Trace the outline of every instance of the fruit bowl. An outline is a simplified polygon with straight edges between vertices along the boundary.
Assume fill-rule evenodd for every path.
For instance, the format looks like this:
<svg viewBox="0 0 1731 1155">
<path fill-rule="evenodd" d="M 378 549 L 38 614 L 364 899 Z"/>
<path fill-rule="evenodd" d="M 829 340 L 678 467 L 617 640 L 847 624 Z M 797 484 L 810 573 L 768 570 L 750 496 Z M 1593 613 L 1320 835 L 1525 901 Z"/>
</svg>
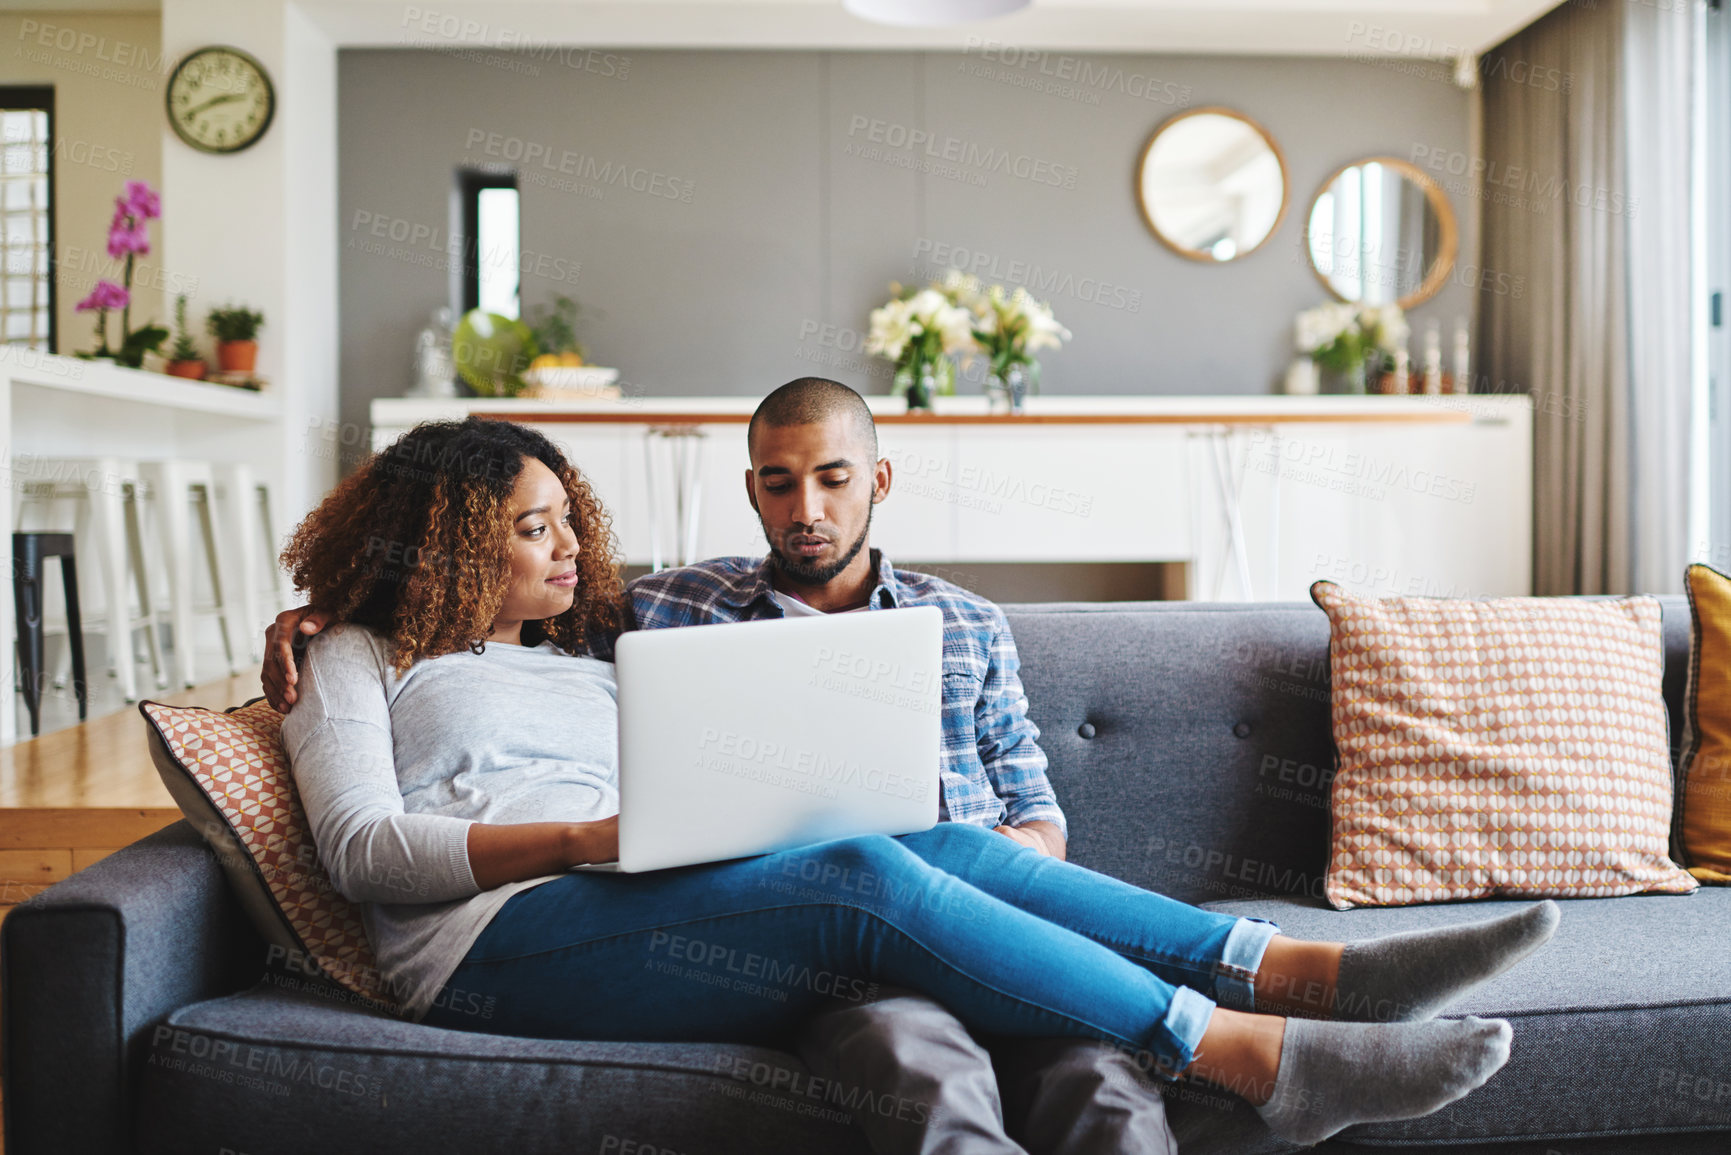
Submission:
<svg viewBox="0 0 1731 1155">
<path fill-rule="evenodd" d="M 544 399 L 618 400 L 622 392 L 615 383 L 619 375 L 618 369 L 590 366 L 562 366 L 554 367 L 530 368 L 522 374 L 528 386 L 525 396 Z"/>
</svg>

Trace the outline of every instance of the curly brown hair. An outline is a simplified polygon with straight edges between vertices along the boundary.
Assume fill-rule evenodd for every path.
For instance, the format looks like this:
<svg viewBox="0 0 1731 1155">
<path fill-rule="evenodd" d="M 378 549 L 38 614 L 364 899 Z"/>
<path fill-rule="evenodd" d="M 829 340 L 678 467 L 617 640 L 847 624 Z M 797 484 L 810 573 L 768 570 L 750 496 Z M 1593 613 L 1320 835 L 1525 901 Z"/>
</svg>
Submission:
<svg viewBox="0 0 1731 1155">
<path fill-rule="evenodd" d="M 569 498 L 579 544 L 577 593 L 572 607 L 556 617 L 524 624 L 523 643 L 532 645 L 548 639 L 569 652 L 582 652 L 592 640 L 614 637 L 620 630 L 623 590 L 611 520 L 585 480 L 550 440 L 532 429 L 514 423 L 470 417 L 462 421 L 426 422 L 408 431 L 345 478 L 298 527 L 279 559 L 313 608 L 373 629 L 391 640 L 393 665 L 401 671 L 417 660 L 468 649 L 479 653 L 502 607 L 509 581 L 509 522 L 506 505 L 526 460 L 537 459 L 559 477 Z"/>
</svg>

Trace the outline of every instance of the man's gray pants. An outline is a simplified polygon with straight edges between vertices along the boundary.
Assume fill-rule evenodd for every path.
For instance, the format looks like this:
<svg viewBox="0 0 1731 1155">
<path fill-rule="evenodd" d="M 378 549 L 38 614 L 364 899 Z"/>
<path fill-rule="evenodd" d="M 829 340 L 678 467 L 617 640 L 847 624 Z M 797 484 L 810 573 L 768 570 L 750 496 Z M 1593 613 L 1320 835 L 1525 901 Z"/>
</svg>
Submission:
<svg viewBox="0 0 1731 1155">
<path fill-rule="evenodd" d="M 876 1155 L 1104 1155 L 1178 1155 L 1156 1078 L 1139 1069 L 1134 1057 L 1106 1043 L 1066 1038 L 991 1038 L 985 1046 L 941 1005 L 914 992 L 887 990 L 876 1001 L 837 1008 L 817 1015 L 802 1033 L 797 1048 L 812 1073 L 849 1089 L 869 1089 L 872 1108 L 853 1112 Z"/>
</svg>

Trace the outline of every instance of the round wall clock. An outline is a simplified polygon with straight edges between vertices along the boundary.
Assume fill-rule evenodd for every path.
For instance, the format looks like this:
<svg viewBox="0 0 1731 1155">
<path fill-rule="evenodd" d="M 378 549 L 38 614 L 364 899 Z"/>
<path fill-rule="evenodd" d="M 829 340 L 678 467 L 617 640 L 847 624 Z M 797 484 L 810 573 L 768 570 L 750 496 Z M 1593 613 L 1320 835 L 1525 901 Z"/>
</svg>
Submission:
<svg viewBox="0 0 1731 1155">
<path fill-rule="evenodd" d="M 179 62 L 168 83 L 166 95 L 167 117 L 178 136 L 191 147 L 211 153 L 233 153 L 251 146 L 265 133 L 274 115 L 275 93 L 265 68 L 252 56 L 231 46 L 211 46 L 194 51 Z"/>
</svg>

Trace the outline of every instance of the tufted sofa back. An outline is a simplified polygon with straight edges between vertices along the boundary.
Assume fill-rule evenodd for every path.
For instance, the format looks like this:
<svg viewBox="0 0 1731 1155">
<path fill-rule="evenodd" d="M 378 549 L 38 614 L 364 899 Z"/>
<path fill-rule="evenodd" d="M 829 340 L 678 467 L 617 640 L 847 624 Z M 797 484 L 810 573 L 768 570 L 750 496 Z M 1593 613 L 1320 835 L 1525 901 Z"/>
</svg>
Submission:
<svg viewBox="0 0 1731 1155">
<path fill-rule="evenodd" d="M 1195 903 L 1269 895 L 1321 898 L 1329 835 L 1328 788 L 1335 763 L 1328 706 L 1328 623 L 1322 611 L 1309 603 L 1053 603 L 1004 607 L 1021 654 L 1023 680 L 1059 801 L 1068 816 L 1071 857 L 1077 862 L 1178 899 Z M 1681 597 L 1662 597 L 1666 655 L 1665 694 L 1670 712 L 1673 753 L 1679 741 L 1690 632 L 1688 602 Z"/>
</svg>

